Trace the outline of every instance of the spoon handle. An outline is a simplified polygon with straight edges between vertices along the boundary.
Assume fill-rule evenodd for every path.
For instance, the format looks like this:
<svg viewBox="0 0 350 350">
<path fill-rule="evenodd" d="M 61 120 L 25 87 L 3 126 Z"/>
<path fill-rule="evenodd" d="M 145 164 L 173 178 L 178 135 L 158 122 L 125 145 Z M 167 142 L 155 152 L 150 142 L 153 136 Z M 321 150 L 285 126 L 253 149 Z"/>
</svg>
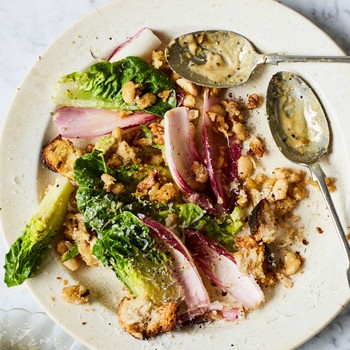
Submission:
<svg viewBox="0 0 350 350">
<path fill-rule="evenodd" d="M 265 63 L 274 64 L 276 65 L 283 62 L 320 62 L 324 63 L 328 62 L 343 63 L 350 63 L 350 56 L 308 56 L 288 55 L 271 54 L 267 55 L 264 55 L 264 59 L 263 62 Z"/>
<path fill-rule="evenodd" d="M 336 210 L 331 197 L 327 186 L 325 180 L 326 176 L 319 164 L 320 163 L 315 163 L 309 166 L 309 168 L 313 177 L 318 183 L 331 215 L 331 217 L 336 227 L 339 236 L 343 244 L 343 246 L 348 258 L 347 273 L 348 282 L 350 287 L 350 248 L 347 240 L 346 235 L 336 211 Z"/>
</svg>

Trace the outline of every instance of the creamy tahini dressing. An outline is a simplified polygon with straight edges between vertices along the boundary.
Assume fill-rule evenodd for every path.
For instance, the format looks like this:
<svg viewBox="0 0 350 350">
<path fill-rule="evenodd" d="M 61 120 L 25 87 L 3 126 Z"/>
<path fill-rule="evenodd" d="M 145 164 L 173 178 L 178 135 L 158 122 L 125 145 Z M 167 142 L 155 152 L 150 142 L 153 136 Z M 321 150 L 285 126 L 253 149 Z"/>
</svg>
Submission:
<svg viewBox="0 0 350 350">
<path fill-rule="evenodd" d="M 280 123 L 284 136 L 284 140 L 288 146 L 298 153 L 303 154 L 312 151 L 318 151 L 314 149 L 319 143 L 322 136 L 322 127 L 319 121 L 320 115 L 322 115 L 322 111 L 320 106 L 315 97 L 304 94 L 302 95 L 297 92 L 286 89 L 280 98 L 278 104 L 278 111 Z"/>
<path fill-rule="evenodd" d="M 296 150 L 301 153 L 304 153 L 304 148 L 309 144 L 308 131 L 306 120 L 304 117 L 304 105 L 294 98 L 294 96 L 288 95 L 283 95 L 279 101 L 278 107 L 278 111 L 280 118 L 280 124 L 282 128 L 284 135 L 284 139 L 288 146 Z"/>
<path fill-rule="evenodd" d="M 191 34 L 186 35 L 179 39 L 180 46 L 187 49 L 185 54 L 190 55 L 185 58 L 190 58 L 188 68 L 194 73 L 202 76 L 215 83 L 234 85 L 238 85 L 246 81 L 249 77 L 254 66 L 254 57 L 252 48 L 249 42 L 242 37 L 230 32 L 206 32 L 204 33 L 195 35 Z M 192 60 L 197 58 L 200 59 L 205 56 L 205 64 L 197 64 Z"/>
</svg>

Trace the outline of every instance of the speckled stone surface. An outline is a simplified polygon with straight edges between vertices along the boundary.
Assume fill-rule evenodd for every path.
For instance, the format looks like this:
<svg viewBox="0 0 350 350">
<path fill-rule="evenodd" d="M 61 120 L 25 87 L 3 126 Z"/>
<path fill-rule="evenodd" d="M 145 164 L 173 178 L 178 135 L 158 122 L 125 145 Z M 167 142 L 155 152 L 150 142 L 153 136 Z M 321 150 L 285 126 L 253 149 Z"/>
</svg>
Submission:
<svg viewBox="0 0 350 350">
<path fill-rule="evenodd" d="M 0 40 L 1 44 L 0 67 L 0 124 L 2 124 L 8 108 L 21 81 L 38 57 L 49 44 L 54 41 L 56 37 L 80 18 L 96 8 L 109 2 L 105 0 L 34 0 L 30 1 L 16 0 L 0 1 Z M 346 54 L 350 55 L 350 0 L 281 0 L 280 2 L 302 14 L 321 28 L 344 50 Z M 350 304 L 343 312 L 320 333 L 299 349 L 305 350 L 350 350 Z M 0 309 L 22 308 L 34 312 L 41 311 L 36 302 L 24 286 L 11 289 L 7 289 L 3 282 L 3 270 L 0 268 Z M 3 266 L 5 250 L 2 238 L 1 237 L 0 252 L 0 265 Z M 85 349 L 77 343 L 75 349 Z"/>
</svg>

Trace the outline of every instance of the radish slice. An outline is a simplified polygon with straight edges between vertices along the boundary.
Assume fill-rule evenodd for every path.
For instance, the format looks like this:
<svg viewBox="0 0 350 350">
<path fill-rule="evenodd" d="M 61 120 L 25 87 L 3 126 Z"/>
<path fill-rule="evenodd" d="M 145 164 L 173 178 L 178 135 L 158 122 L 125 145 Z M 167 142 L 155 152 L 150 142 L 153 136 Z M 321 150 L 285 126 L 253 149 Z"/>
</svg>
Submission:
<svg viewBox="0 0 350 350">
<path fill-rule="evenodd" d="M 192 230 L 185 231 L 185 243 L 191 254 L 196 264 L 210 279 L 214 283 L 230 294 L 247 309 L 252 309 L 259 305 L 264 299 L 264 294 L 252 275 L 247 276 L 241 273 L 232 255 L 223 247 L 219 244 L 196 231 Z"/>
<path fill-rule="evenodd" d="M 123 43 L 117 46 L 105 60 L 112 62 L 118 61 L 126 57 L 131 56 L 136 56 L 146 60 L 149 58 L 153 50 L 157 49 L 162 43 L 160 39 L 148 28 L 143 28 L 138 32 Z"/>
<path fill-rule="evenodd" d="M 170 251 L 174 259 L 174 264 L 175 276 L 179 282 L 183 289 L 185 297 L 185 302 L 188 308 L 187 312 L 193 317 L 203 313 L 208 310 L 210 302 L 208 294 L 199 275 L 198 271 L 194 263 L 192 258 L 184 244 L 181 241 L 174 233 L 158 222 L 151 218 L 140 215 L 140 218 L 146 226 L 148 226 L 152 231 L 151 233 L 152 237 L 164 244 L 165 244 Z"/>
<path fill-rule="evenodd" d="M 205 161 L 207 167 L 212 188 L 218 203 L 224 212 L 230 212 L 234 209 L 236 202 L 236 193 L 232 186 L 233 181 L 238 181 L 237 170 L 237 162 L 241 154 L 241 146 L 236 142 L 234 136 L 226 137 L 223 133 L 214 131 L 214 124 L 207 113 L 214 104 L 220 104 L 220 98 L 209 98 L 207 90 L 204 95 L 203 117 L 202 130 L 203 146 Z M 223 167 L 216 167 L 221 157 L 223 158 Z"/>
<path fill-rule="evenodd" d="M 158 118 L 154 114 L 138 113 L 131 114 L 123 118 L 118 117 L 117 111 L 91 108 L 82 108 L 68 107 L 64 106 L 57 109 L 54 114 L 53 117 L 60 134 L 64 137 L 69 138 L 90 138 L 106 134 L 112 132 L 113 129 L 118 126 L 123 129 L 147 123 Z"/>
<path fill-rule="evenodd" d="M 187 107 L 177 107 L 167 112 L 164 117 L 164 136 L 166 157 L 169 169 L 175 182 L 182 192 L 187 200 L 197 204 L 217 216 L 218 212 L 213 206 L 209 197 L 207 197 L 204 193 L 198 192 L 193 188 L 200 186 L 200 184 L 196 182 L 194 173 L 192 170 L 192 166 L 194 162 L 203 163 L 201 158 L 198 152 L 191 131 Z"/>
</svg>

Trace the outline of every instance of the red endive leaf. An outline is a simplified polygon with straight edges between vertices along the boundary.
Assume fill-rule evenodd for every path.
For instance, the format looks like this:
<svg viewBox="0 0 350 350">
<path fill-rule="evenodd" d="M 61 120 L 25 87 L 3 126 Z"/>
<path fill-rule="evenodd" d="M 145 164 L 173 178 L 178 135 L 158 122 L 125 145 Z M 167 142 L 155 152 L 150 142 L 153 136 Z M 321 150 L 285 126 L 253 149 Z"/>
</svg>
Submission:
<svg viewBox="0 0 350 350">
<path fill-rule="evenodd" d="M 53 115 L 54 121 L 59 132 L 63 137 L 70 138 L 90 138 L 107 134 L 111 132 L 114 128 L 118 126 L 123 129 L 125 129 L 147 123 L 158 118 L 154 114 L 138 113 L 134 113 L 122 118 L 119 117 L 116 111 L 92 108 L 81 108 L 64 106 L 57 109 Z"/>
<path fill-rule="evenodd" d="M 221 132 L 215 131 L 214 124 L 207 113 L 213 105 L 220 104 L 220 99 L 216 98 L 209 98 L 207 90 L 204 95 L 202 130 L 203 147 L 205 162 L 207 167 L 212 188 L 218 204 L 224 212 L 230 212 L 234 209 L 236 202 L 236 195 L 235 188 L 231 185 L 238 179 L 237 174 L 237 162 L 241 154 L 241 148 L 233 136 L 228 137 Z"/>
<path fill-rule="evenodd" d="M 162 43 L 158 37 L 148 28 L 143 28 L 127 40 L 121 44 L 116 47 L 104 60 L 112 62 L 118 61 L 128 56 L 136 56 L 145 59 L 149 58 L 153 50 L 156 50 Z"/>
<path fill-rule="evenodd" d="M 199 275 L 198 271 L 188 250 L 179 238 L 174 233 L 154 219 L 141 215 L 140 218 L 146 226 L 147 226 L 152 230 L 151 233 L 154 238 L 167 246 L 168 249 L 170 250 L 174 260 L 174 264 L 175 276 L 182 287 L 185 297 L 185 302 L 188 308 L 187 312 L 193 315 L 197 315 L 207 311 L 210 303 L 209 297 L 207 292 Z"/>
<path fill-rule="evenodd" d="M 169 169 L 175 182 L 183 193 L 186 200 L 190 201 L 199 205 L 213 214 L 218 214 L 218 212 L 213 206 L 209 197 L 204 193 L 196 190 L 195 187 L 199 185 L 196 181 L 192 166 L 194 162 L 203 163 L 196 146 L 191 131 L 187 107 L 177 107 L 167 112 L 164 117 L 164 136 L 166 157 Z"/>
<path fill-rule="evenodd" d="M 247 309 L 252 309 L 259 305 L 264 299 L 264 294 L 259 286 L 252 276 L 242 274 L 239 269 L 231 253 L 226 250 L 223 246 L 194 230 L 189 230 L 185 232 L 185 243 L 191 254 L 196 264 L 210 279 L 214 284 L 219 286 L 228 293 L 229 293 Z"/>
</svg>

